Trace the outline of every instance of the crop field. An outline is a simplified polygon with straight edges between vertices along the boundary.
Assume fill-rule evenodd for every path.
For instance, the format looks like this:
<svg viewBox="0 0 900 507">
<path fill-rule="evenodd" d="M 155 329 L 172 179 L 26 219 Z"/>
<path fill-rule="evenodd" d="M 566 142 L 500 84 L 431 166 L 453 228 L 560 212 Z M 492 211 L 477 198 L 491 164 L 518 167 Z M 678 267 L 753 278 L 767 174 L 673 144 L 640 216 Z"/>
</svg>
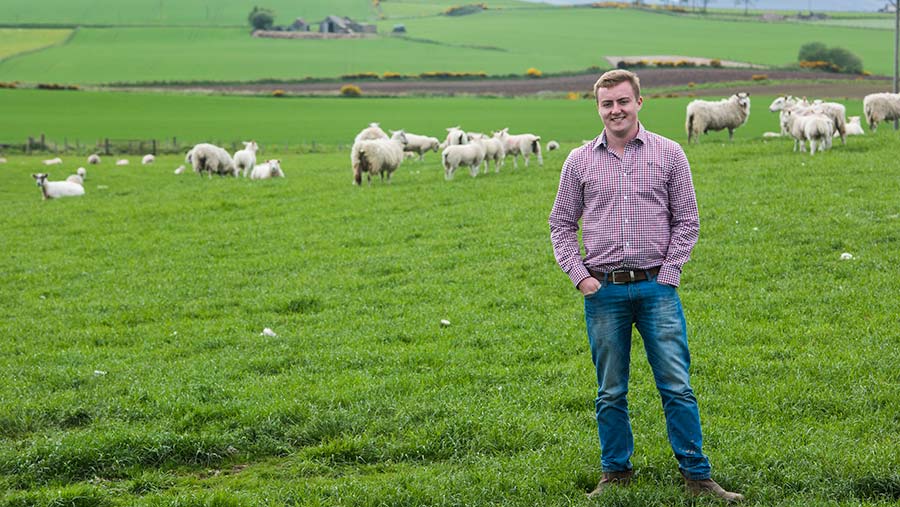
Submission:
<svg viewBox="0 0 900 507">
<path fill-rule="evenodd" d="M 554 262 L 546 222 L 565 152 L 578 143 L 565 143 L 564 151 L 548 153 L 544 165 L 470 177 L 464 172 L 445 183 L 435 153 L 423 163 L 407 161 L 390 183 L 353 188 L 346 153 L 278 154 L 288 178 L 261 182 L 171 174 L 182 156 L 164 156 L 151 166 L 88 166 L 85 197 L 42 202 L 30 174 L 44 169 L 37 157 L 12 156 L 0 169 L 0 236 L 2 240 L 0 307 L 0 505 L 171 506 L 350 505 L 715 505 L 686 498 L 666 438 L 662 413 L 638 336 L 635 340 L 630 399 L 637 444 L 637 484 L 596 503 L 583 497 L 600 476 L 593 410 L 595 386 L 582 320 L 581 300 Z M 701 238 L 685 271 L 680 292 L 686 308 L 693 355 L 693 379 L 716 478 L 747 495 L 749 506 L 888 506 L 900 501 L 900 336 L 893 294 L 900 292 L 900 167 L 896 155 L 897 134 L 886 127 L 814 157 L 790 152 L 790 142 L 741 139 L 730 145 L 714 142 L 687 147 L 701 210 Z M 49 170 L 59 180 L 83 162 L 66 156 L 64 165 Z M 652 111 L 663 99 L 645 104 L 647 126 L 665 125 Z M 546 112 L 539 122 L 561 121 Z"/>
<path fill-rule="evenodd" d="M 191 81 L 249 81 L 263 79 L 301 79 L 307 77 L 331 77 L 362 72 L 414 74 L 436 71 L 523 75 L 530 66 L 546 72 L 579 71 L 593 66 L 608 67 L 605 56 L 677 55 L 735 60 L 779 67 L 795 63 L 800 45 L 815 41 L 840 41 L 840 45 L 861 57 L 867 70 L 877 74 L 891 74 L 892 37 L 890 31 L 781 23 L 762 23 L 710 20 L 613 9 L 556 9 L 500 9 L 456 18 L 429 16 L 404 20 L 409 38 L 399 38 L 386 35 L 364 40 L 279 40 L 250 38 L 248 28 L 178 27 L 83 28 L 65 45 L 0 62 L 0 81 L 83 83 Z M 389 33 L 395 19 L 379 22 L 379 33 Z M 764 45 L 746 44 L 749 39 L 771 41 Z M 634 36 L 642 41 L 639 52 L 630 41 Z"/>
<path fill-rule="evenodd" d="M 0 61 L 12 55 L 24 53 L 33 51 L 50 46 L 61 43 L 71 34 L 71 30 L 61 29 L 20 29 L 0 28 Z"/>
</svg>

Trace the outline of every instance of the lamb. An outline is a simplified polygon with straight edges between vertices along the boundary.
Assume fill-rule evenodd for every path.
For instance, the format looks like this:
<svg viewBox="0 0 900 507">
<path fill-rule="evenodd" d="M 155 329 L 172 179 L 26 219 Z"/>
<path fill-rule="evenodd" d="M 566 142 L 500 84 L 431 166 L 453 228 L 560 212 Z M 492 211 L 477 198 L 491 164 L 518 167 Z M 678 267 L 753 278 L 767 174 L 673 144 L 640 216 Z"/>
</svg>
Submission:
<svg viewBox="0 0 900 507">
<path fill-rule="evenodd" d="M 449 180 L 453 178 L 453 174 L 460 165 L 468 165 L 470 168 L 470 174 L 473 178 L 477 176 L 479 167 L 485 159 L 485 145 L 481 142 L 474 142 L 466 144 L 447 146 L 442 153 L 442 164 L 444 168 L 445 176 L 445 180 Z"/>
<path fill-rule="evenodd" d="M 38 186 L 42 189 L 43 200 L 72 196 L 79 196 L 84 195 L 85 191 L 82 185 L 66 181 L 53 181 L 55 182 L 46 181 L 49 175 L 45 173 L 32 174 Z"/>
<path fill-rule="evenodd" d="M 86 169 L 83 167 L 79 167 L 76 172 L 76 174 L 82 178 L 82 180 L 86 179 Z"/>
<path fill-rule="evenodd" d="M 182 173 L 186 170 L 185 165 L 180 165 L 174 170 L 174 174 L 177 175 L 183 174 Z"/>
<path fill-rule="evenodd" d="M 285 177 L 285 176 L 280 166 L 280 160 L 276 159 L 271 159 L 262 164 L 255 165 L 250 175 L 250 179 L 254 180 L 261 179 L 267 179 L 277 177 Z"/>
<path fill-rule="evenodd" d="M 864 111 L 867 123 L 873 134 L 876 131 L 878 124 L 884 121 L 900 120 L 900 94 L 888 93 L 874 93 L 866 96 L 863 101 Z"/>
<path fill-rule="evenodd" d="M 514 168 L 518 168 L 517 158 L 521 154 L 525 162 L 526 167 L 529 165 L 530 155 L 535 154 L 537 158 L 539 165 L 543 166 L 543 160 L 541 151 L 540 136 L 528 133 L 524 134 L 510 135 L 507 128 L 494 133 L 494 137 L 502 141 L 507 155 L 512 155 L 514 159 Z"/>
<path fill-rule="evenodd" d="M 495 173 L 499 171 L 499 167 L 503 165 L 506 154 L 504 143 L 499 139 L 492 137 L 484 137 L 486 138 L 477 140 L 476 142 L 481 143 L 485 150 L 484 163 L 483 173 L 487 173 L 489 162 L 493 160 Z"/>
<path fill-rule="evenodd" d="M 124 166 L 129 165 L 129 160 L 127 159 L 121 159 L 117 160 L 115 165 L 118 166 Z"/>
<path fill-rule="evenodd" d="M 256 163 L 256 154 L 258 150 L 258 144 L 252 140 L 249 142 L 243 142 L 245 148 L 234 153 L 234 158 L 233 158 L 236 169 L 242 172 L 242 176 L 247 177 L 248 172 L 252 170 Z"/>
<path fill-rule="evenodd" d="M 864 135 L 863 129 L 861 125 L 860 116 L 849 116 L 846 125 L 846 135 Z M 834 135 L 838 135 L 837 131 Z"/>
<path fill-rule="evenodd" d="M 715 131 L 727 129 L 729 133 L 729 139 L 733 141 L 733 133 L 735 129 L 746 123 L 750 113 L 750 102 L 749 93 L 741 92 L 716 102 L 700 100 L 694 100 L 687 105 L 686 129 L 689 143 L 694 139 L 699 143 L 699 134 L 704 134 L 711 130 Z"/>
<path fill-rule="evenodd" d="M 63 163 L 62 159 L 58 157 L 55 158 L 46 160 L 43 160 L 43 164 L 47 166 L 54 165 L 58 165 Z"/>
<path fill-rule="evenodd" d="M 370 185 L 373 174 L 380 174 L 383 181 L 386 173 L 388 182 L 390 183 L 392 173 L 399 167 L 404 159 L 404 151 L 407 141 L 404 130 L 392 131 L 392 137 L 388 139 L 362 140 L 354 143 L 351 149 L 351 159 L 355 185 L 361 185 L 362 173 L 367 173 L 367 179 Z"/>
<path fill-rule="evenodd" d="M 800 151 L 804 151 L 804 141 L 810 141 L 810 156 L 814 155 L 817 149 L 817 142 L 819 151 L 830 148 L 832 136 L 835 132 L 833 119 L 816 108 L 812 109 L 787 109 L 787 121 L 789 132 L 795 140 L 794 147 L 795 152 L 799 144 Z"/>
<path fill-rule="evenodd" d="M 0 157 L 0 164 L 3 164 L 7 163 L 7 159 L 4 157 Z"/>
<path fill-rule="evenodd" d="M 90 155 L 87 159 L 87 163 L 95 165 L 100 163 L 101 159 L 98 154 L 95 153 Z"/>
<path fill-rule="evenodd" d="M 142 164 L 145 165 L 151 164 L 155 162 L 155 156 L 152 154 L 146 154 L 142 159 Z"/>
<path fill-rule="evenodd" d="M 802 107 L 807 107 L 811 104 L 805 99 L 799 99 L 791 95 L 779 96 L 770 104 L 769 109 L 772 112 L 779 112 L 779 122 L 782 135 L 788 135 L 789 134 L 786 123 L 787 117 L 786 109 L 799 105 Z"/>
<path fill-rule="evenodd" d="M 439 147 L 439 141 L 437 138 L 413 134 L 409 133 L 405 133 L 407 140 L 407 144 L 405 148 L 405 152 L 417 153 L 420 161 L 424 161 L 424 154 L 429 151 L 433 151 L 437 152 Z"/>
<path fill-rule="evenodd" d="M 239 173 L 236 168 L 233 160 L 228 152 L 222 148 L 208 143 L 202 143 L 194 146 L 191 152 L 192 165 L 195 172 L 202 176 L 205 171 L 211 179 L 213 173 L 221 175 L 229 175 L 237 177 Z"/>
<path fill-rule="evenodd" d="M 369 126 L 361 131 L 354 139 L 354 144 L 360 141 L 366 140 L 389 139 L 389 136 L 382 130 L 377 122 L 369 123 Z"/>
<path fill-rule="evenodd" d="M 558 142 L 554 140 L 550 140 L 547 144 L 546 148 L 548 152 L 551 151 L 557 150 L 561 147 L 560 146 Z"/>
<path fill-rule="evenodd" d="M 82 186 L 83 188 L 83 178 L 77 174 L 73 174 L 73 175 L 68 176 L 65 181 L 68 182 L 77 184 Z"/>
<path fill-rule="evenodd" d="M 448 133 L 444 142 L 441 143 L 439 147 L 442 150 L 448 146 L 455 145 L 467 144 L 469 140 L 468 134 L 458 126 L 446 128 Z"/>
</svg>

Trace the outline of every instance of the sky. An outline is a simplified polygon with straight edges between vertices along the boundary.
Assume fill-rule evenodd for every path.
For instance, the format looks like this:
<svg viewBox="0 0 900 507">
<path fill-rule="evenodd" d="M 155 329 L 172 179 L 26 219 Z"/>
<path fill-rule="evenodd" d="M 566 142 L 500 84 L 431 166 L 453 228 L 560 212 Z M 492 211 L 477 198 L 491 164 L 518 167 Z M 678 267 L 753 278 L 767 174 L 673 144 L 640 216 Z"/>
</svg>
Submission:
<svg viewBox="0 0 900 507">
<path fill-rule="evenodd" d="M 751 0 L 750 6 L 755 9 L 790 10 L 800 10 L 805 11 L 812 10 L 816 12 L 823 11 L 876 11 L 885 5 L 886 0 Z M 598 0 L 525 0 L 536 2 L 548 3 L 558 5 L 588 4 Z M 734 8 L 738 3 L 734 0 L 711 0 L 708 7 L 725 8 Z M 663 2 L 659 0 L 645 0 L 645 3 L 658 4 Z M 739 3 L 743 6 L 743 2 Z"/>
</svg>

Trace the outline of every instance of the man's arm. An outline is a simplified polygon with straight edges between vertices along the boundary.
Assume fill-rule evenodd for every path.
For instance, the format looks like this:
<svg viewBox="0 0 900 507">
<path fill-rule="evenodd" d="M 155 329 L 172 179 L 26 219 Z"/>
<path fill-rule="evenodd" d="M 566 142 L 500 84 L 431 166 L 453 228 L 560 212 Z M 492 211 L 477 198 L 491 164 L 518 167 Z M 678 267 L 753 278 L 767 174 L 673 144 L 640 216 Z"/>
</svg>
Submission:
<svg viewBox="0 0 900 507">
<path fill-rule="evenodd" d="M 682 149 L 677 146 L 675 154 L 675 160 L 669 180 L 669 206 L 671 214 L 670 225 L 670 236 L 667 254 L 658 276 L 658 282 L 677 287 L 680 283 L 680 277 L 683 264 L 689 260 L 691 251 L 699 236 L 699 216 L 696 198 L 691 176 L 689 163 Z"/>
<path fill-rule="evenodd" d="M 577 233 L 583 210 L 583 189 L 578 168 L 573 164 L 571 153 L 562 168 L 558 190 L 554 204 L 549 217 L 550 234 L 556 260 L 560 267 L 569 277 L 576 288 L 584 280 L 591 277 L 583 263 L 580 253 Z"/>
</svg>

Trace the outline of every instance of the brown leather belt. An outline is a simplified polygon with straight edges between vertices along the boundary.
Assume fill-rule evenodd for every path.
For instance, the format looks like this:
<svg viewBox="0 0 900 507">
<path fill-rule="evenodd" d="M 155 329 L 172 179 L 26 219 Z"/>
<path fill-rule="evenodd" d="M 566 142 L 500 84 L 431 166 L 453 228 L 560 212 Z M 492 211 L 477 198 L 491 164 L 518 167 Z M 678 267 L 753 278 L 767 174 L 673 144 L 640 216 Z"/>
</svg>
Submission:
<svg viewBox="0 0 900 507">
<path fill-rule="evenodd" d="M 623 269 L 617 270 L 607 273 L 598 271 L 588 268 L 589 273 L 595 278 L 602 282 L 608 282 L 614 284 L 625 284 L 634 282 L 647 280 L 654 276 L 658 275 L 661 267 L 657 266 L 649 269 Z"/>
</svg>

